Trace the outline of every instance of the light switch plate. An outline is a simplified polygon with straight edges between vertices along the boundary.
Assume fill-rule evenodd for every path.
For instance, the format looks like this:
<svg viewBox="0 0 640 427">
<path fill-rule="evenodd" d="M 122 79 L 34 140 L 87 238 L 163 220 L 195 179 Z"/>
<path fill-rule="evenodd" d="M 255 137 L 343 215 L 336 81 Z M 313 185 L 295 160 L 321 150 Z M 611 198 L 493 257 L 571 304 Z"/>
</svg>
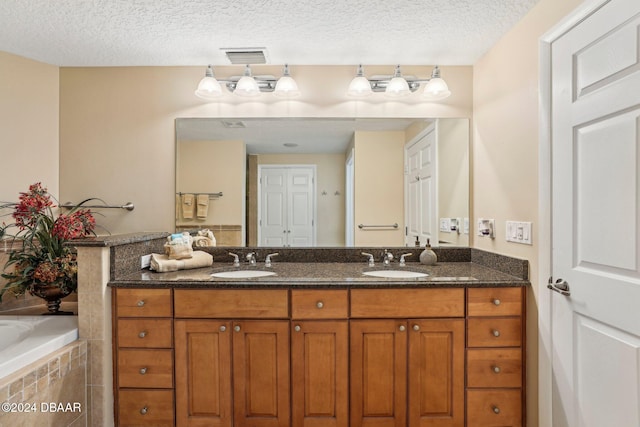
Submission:
<svg viewBox="0 0 640 427">
<path fill-rule="evenodd" d="M 451 232 L 451 222 L 450 218 L 440 218 L 440 231 L 443 232 Z"/>
<path fill-rule="evenodd" d="M 532 245 L 532 222 L 506 221 L 506 241 L 511 242 Z"/>
</svg>

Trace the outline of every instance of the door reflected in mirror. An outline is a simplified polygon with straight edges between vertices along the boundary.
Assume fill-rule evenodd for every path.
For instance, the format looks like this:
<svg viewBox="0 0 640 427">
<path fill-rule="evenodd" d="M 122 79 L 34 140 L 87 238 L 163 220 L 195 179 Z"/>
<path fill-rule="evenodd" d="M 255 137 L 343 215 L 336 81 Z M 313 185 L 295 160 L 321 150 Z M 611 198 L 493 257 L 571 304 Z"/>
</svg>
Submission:
<svg viewBox="0 0 640 427">
<path fill-rule="evenodd" d="M 287 246 L 300 247 L 387 246 L 414 246 L 417 237 L 423 247 L 428 238 L 432 245 L 469 246 L 469 123 L 467 119 L 345 118 L 249 118 L 237 119 L 201 118 L 178 118 L 176 122 L 176 231 L 208 229 L 214 232 L 218 246 Z"/>
</svg>

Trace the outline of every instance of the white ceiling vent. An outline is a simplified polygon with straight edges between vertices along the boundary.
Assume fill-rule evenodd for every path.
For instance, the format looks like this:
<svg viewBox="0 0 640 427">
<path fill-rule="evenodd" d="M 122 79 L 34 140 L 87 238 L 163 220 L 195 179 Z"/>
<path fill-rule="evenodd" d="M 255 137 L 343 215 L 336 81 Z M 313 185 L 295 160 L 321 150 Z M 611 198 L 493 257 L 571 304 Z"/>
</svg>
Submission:
<svg viewBox="0 0 640 427">
<path fill-rule="evenodd" d="M 221 48 L 225 53 L 231 64 L 239 64 L 243 65 L 248 64 L 267 64 L 267 57 L 266 48 L 262 47 L 256 48 Z"/>
</svg>

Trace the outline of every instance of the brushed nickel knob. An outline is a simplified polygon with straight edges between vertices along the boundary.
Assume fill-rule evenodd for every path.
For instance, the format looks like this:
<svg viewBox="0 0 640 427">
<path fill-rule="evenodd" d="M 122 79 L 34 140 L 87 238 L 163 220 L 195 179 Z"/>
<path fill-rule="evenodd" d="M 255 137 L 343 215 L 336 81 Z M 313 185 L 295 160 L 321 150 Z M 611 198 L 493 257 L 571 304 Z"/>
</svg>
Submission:
<svg viewBox="0 0 640 427">
<path fill-rule="evenodd" d="M 400 325 L 399 328 L 400 331 L 403 332 L 407 329 L 406 328 L 404 325 Z"/>
<path fill-rule="evenodd" d="M 500 337 L 500 333 L 499 330 L 494 330 L 496 329 L 492 330 L 492 333 L 494 337 Z"/>
<path fill-rule="evenodd" d="M 137 302 L 137 306 L 139 307 L 143 307 L 145 305 L 145 301 L 144 300 L 140 300 Z"/>
<path fill-rule="evenodd" d="M 237 326 L 234 326 L 234 331 L 236 332 L 240 332 L 241 328 L 239 325 L 235 325 Z"/>
<path fill-rule="evenodd" d="M 145 338 L 147 334 L 147 332 L 145 331 L 141 331 L 140 333 L 139 331 L 138 337 L 141 338 Z"/>
<path fill-rule="evenodd" d="M 316 306 L 318 309 L 322 309 L 324 307 L 324 303 L 322 301 L 318 301 L 316 304 Z"/>
<path fill-rule="evenodd" d="M 221 325 L 219 328 L 220 333 L 221 332 L 225 332 L 226 331 L 226 327 L 225 325 Z"/>
<path fill-rule="evenodd" d="M 148 411 L 148 408 L 145 406 L 146 407 L 141 408 L 139 412 L 141 413 L 139 414 L 146 415 Z"/>
<path fill-rule="evenodd" d="M 413 329 L 414 331 L 418 331 L 420 330 L 420 326 L 416 324 L 414 326 L 413 324 Z"/>
<path fill-rule="evenodd" d="M 501 411 L 500 410 L 497 406 L 493 406 L 492 409 L 495 414 L 500 414 Z"/>
<path fill-rule="evenodd" d="M 499 306 L 501 304 L 501 300 L 496 298 L 496 299 L 493 300 L 493 304 L 497 306 Z"/>
<path fill-rule="evenodd" d="M 493 372 L 497 374 L 501 372 L 501 368 L 498 366 L 493 366 L 492 368 Z"/>
<path fill-rule="evenodd" d="M 301 331 L 301 327 L 299 325 L 295 325 L 294 328 L 294 329 L 296 332 L 300 332 Z"/>
<path fill-rule="evenodd" d="M 144 367 L 140 369 L 139 372 L 141 375 L 145 375 L 147 373 L 147 369 L 148 368 Z"/>
</svg>

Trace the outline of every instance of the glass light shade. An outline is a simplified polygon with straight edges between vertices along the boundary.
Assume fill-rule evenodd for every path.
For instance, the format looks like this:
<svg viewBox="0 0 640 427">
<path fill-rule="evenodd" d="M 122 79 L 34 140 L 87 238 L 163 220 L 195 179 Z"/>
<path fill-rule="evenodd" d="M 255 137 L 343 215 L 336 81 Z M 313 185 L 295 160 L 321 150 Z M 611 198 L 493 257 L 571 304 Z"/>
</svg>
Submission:
<svg viewBox="0 0 640 427">
<path fill-rule="evenodd" d="M 274 96 L 282 98 L 294 98 L 300 96 L 300 92 L 298 88 L 297 84 L 293 78 L 287 75 L 284 75 L 277 81 L 274 92 L 273 91 Z"/>
<path fill-rule="evenodd" d="M 201 79 L 195 92 L 195 95 L 202 99 L 209 100 L 216 98 L 222 95 L 222 90 L 221 86 L 218 82 L 213 75 L 213 71 L 210 65 L 206 71 L 205 77 Z"/>
<path fill-rule="evenodd" d="M 432 78 L 425 86 L 423 94 L 423 98 L 430 100 L 439 100 L 444 99 L 451 95 L 451 93 L 445 81 L 438 77 L 436 78 Z"/>
<path fill-rule="evenodd" d="M 407 81 L 402 77 L 393 77 L 390 81 L 385 90 L 385 95 L 389 97 L 402 97 L 407 96 L 411 94 Z"/>
<path fill-rule="evenodd" d="M 355 98 L 361 98 L 369 96 L 373 94 L 370 84 L 366 77 L 362 76 L 356 76 L 349 85 L 347 92 L 347 96 Z"/>
<path fill-rule="evenodd" d="M 260 91 L 257 83 L 253 77 L 244 75 L 246 76 L 241 77 L 237 83 L 233 94 L 244 97 L 254 97 L 260 95 Z"/>
</svg>

